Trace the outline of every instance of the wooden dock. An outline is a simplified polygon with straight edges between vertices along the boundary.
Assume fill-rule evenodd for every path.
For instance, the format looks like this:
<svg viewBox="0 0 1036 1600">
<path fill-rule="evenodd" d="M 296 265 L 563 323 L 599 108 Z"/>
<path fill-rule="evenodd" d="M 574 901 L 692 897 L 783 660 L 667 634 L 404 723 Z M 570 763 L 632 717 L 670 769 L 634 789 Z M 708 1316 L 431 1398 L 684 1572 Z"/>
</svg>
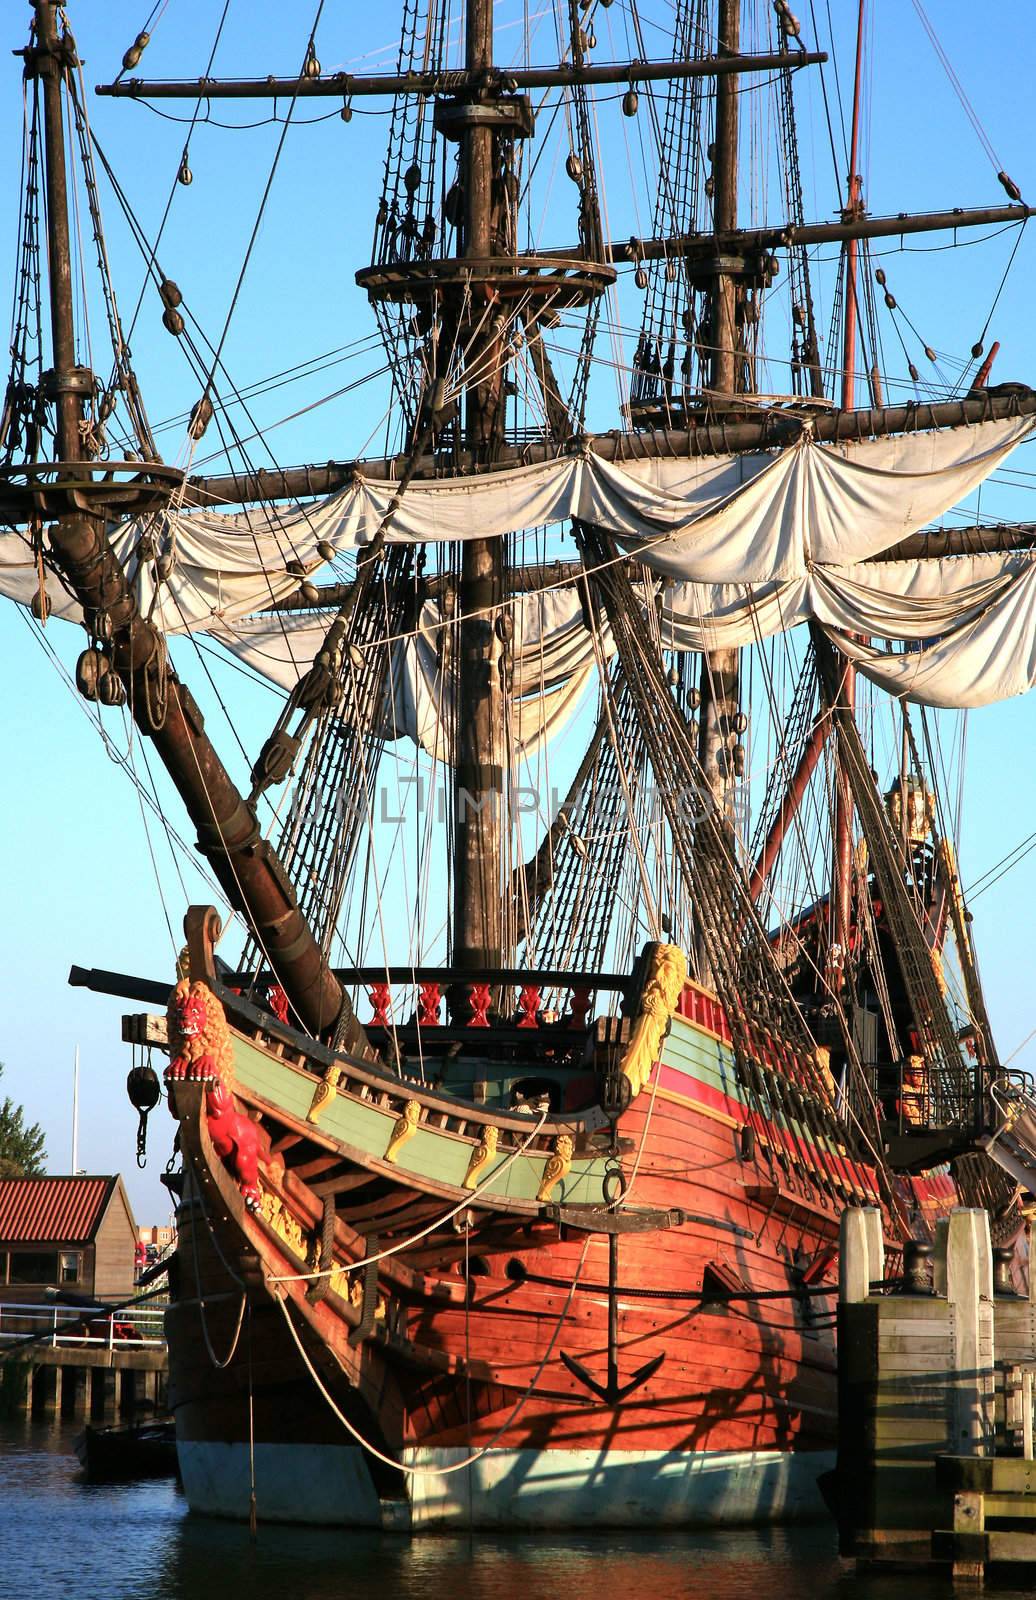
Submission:
<svg viewBox="0 0 1036 1600">
<path fill-rule="evenodd" d="M 1024 1297 L 1013 1290 L 1006 1256 L 994 1263 L 986 1212 L 961 1209 L 939 1224 L 934 1248 L 907 1246 L 901 1287 L 884 1289 L 884 1249 L 879 1211 L 863 1209 L 846 1212 L 842 1220 L 839 1316 L 839 1447 L 836 1492 L 842 1553 L 867 1566 L 941 1566 L 958 1578 L 981 1579 L 990 1564 L 1036 1564 L 1036 1464 L 1033 1460 L 1033 1410 L 1036 1381 L 1036 1283 Z"/>
<path fill-rule="evenodd" d="M 0 1309 L 0 1410 L 7 1415 L 26 1414 L 103 1421 L 145 1410 L 160 1412 L 165 1409 L 168 1364 L 161 1310 L 139 1311 L 84 1322 L 84 1313 L 65 1307 L 3 1305 Z"/>
</svg>

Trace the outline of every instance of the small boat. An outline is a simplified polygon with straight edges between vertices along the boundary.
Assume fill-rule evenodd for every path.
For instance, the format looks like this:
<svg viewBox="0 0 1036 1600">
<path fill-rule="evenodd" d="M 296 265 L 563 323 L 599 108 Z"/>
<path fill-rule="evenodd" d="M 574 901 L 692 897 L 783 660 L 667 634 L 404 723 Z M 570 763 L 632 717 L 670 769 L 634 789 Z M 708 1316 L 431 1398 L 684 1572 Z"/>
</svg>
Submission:
<svg viewBox="0 0 1036 1600">
<path fill-rule="evenodd" d="M 87 1425 L 74 1441 L 75 1452 L 88 1479 L 95 1481 L 152 1477 L 179 1477 L 174 1422 L 170 1417 L 101 1427 Z"/>
</svg>

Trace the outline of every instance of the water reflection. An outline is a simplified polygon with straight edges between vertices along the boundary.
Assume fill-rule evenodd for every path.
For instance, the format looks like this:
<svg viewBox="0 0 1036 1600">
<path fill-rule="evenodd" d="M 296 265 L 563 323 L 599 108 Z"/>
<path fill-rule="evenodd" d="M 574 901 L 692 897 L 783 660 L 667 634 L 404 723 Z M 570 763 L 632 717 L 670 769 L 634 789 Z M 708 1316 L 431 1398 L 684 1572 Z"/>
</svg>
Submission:
<svg viewBox="0 0 1036 1600">
<path fill-rule="evenodd" d="M 101 1486 L 85 1484 L 72 1453 L 72 1427 L 18 1423 L 0 1425 L 0 1600 L 238 1600 L 430 1600 L 510 1600 L 760 1600 L 950 1600 L 951 1586 L 935 1578 L 911 1576 L 859 1576 L 838 1558 L 829 1528 L 703 1533 L 487 1537 L 407 1537 L 261 1526 L 254 1544 L 245 1528 L 191 1516 L 172 1482 Z M 1033 1590 L 997 1589 L 1003 1600 L 1029 1599 Z"/>
</svg>

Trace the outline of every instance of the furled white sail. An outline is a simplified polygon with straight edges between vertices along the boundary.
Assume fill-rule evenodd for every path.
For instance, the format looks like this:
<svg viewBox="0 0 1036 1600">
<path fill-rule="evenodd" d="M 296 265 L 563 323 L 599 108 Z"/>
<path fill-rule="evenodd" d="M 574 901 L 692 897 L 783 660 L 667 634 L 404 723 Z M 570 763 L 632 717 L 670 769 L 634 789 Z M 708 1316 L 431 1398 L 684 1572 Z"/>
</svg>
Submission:
<svg viewBox="0 0 1036 1600">
<path fill-rule="evenodd" d="M 853 563 L 885 551 L 966 497 L 1036 426 L 1032 419 L 1017 419 L 832 445 L 820 444 L 805 434 L 797 444 L 777 452 L 713 457 L 647 458 L 608 462 L 588 450 L 551 462 L 464 478 L 411 482 L 392 513 L 386 537 L 392 542 L 454 541 L 506 534 L 571 519 L 593 522 L 610 532 L 649 567 L 691 581 L 761 583 L 804 576 L 814 563 Z M 309 511 L 305 528 L 294 515 L 289 533 L 303 560 L 308 560 L 319 537 L 345 552 L 370 543 L 389 515 L 399 485 L 360 477 L 346 489 Z"/>
<path fill-rule="evenodd" d="M 575 518 L 597 523 L 651 568 L 693 583 L 765 583 L 804 577 L 815 564 L 851 564 L 887 550 L 969 494 L 1036 426 L 1032 418 L 1008 420 L 833 445 L 819 444 L 808 436 L 782 451 L 735 456 L 602 460 L 589 450 L 551 462 L 463 478 L 412 482 L 400 496 L 397 483 L 358 478 L 342 492 L 302 509 L 237 513 L 169 512 L 121 527 L 115 538 L 116 550 L 137 588 L 142 609 L 171 632 L 242 617 L 294 591 L 301 567 L 310 572 L 321 564 L 317 543 L 325 540 L 342 553 L 370 544 L 399 495 L 386 535 L 393 542 L 454 541 L 509 533 Z M 169 579 L 156 587 L 153 562 L 136 560 L 141 535 L 173 561 Z M 0 567 L 0 591 L 24 600 L 26 582 Z M 20 560 L 27 548 L 11 534 Z"/>
<path fill-rule="evenodd" d="M 669 578 L 662 591 L 662 643 L 681 650 L 745 645 L 813 617 L 840 643 L 853 634 L 923 646 L 906 657 L 853 646 L 862 668 L 891 692 L 950 706 L 978 704 L 1029 688 L 1031 566 L 1027 557 L 1001 555 L 913 562 L 873 560 L 963 498 L 1036 427 L 1029 418 L 821 446 L 808 436 L 781 452 L 721 457 L 602 460 L 588 450 L 558 461 L 467 478 L 413 482 L 401 496 L 387 535 L 392 540 L 463 540 L 576 518 L 605 527 L 647 570 Z M 383 523 L 399 485 L 358 479 L 338 495 L 294 513 L 170 513 L 119 529 L 114 542 L 144 611 L 169 633 L 207 630 L 266 677 L 290 689 L 321 644 L 327 619 L 252 615 L 297 588 L 300 570 L 319 567 L 318 540 L 344 551 L 367 544 Z M 595 644 L 583 625 L 579 598 L 570 587 L 515 599 L 516 740 L 530 751 L 578 697 L 569 685 L 593 666 Z M 402 643 L 393 663 L 396 728 L 442 754 L 442 728 L 451 721 L 441 667 L 442 617 L 427 606 L 415 637 Z M 37 572 L 27 543 L 14 533 L 0 537 L 0 592 L 26 604 L 36 590 Z M 173 560 L 167 579 L 158 584 L 153 560 L 139 560 L 140 535 Z M 51 574 L 47 587 L 55 614 L 75 621 L 80 614 Z M 526 662 L 534 662 L 538 680 L 525 682 Z"/>
<path fill-rule="evenodd" d="M 1030 572 L 1035 556 L 1029 552 L 866 563 L 848 566 L 815 566 L 806 578 L 764 585 L 712 585 L 677 583 L 662 590 L 662 639 L 671 648 L 700 650 L 747 645 L 813 618 L 833 632 L 851 633 L 909 642 L 926 641 L 963 628 L 997 608 L 1014 615 L 1014 591 Z"/>
<path fill-rule="evenodd" d="M 1024 693 L 1036 686 L 1036 559 L 1024 558 L 1008 582 L 993 582 L 988 600 L 978 604 L 979 585 L 975 585 L 975 606 L 962 608 L 958 616 L 942 630 L 901 654 L 862 644 L 832 626 L 827 629 L 832 640 L 853 659 L 865 675 L 890 694 L 935 707 L 960 708 L 978 707 Z"/>
<path fill-rule="evenodd" d="M 111 536 L 112 547 L 131 583 L 142 612 L 168 634 L 208 628 L 212 623 L 244 617 L 295 592 L 301 580 L 297 571 L 288 571 L 288 564 L 300 560 L 308 572 L 323 564 L 316 550 L 317 539 L 300 512 L 269 517 L 259 514 L 224 516 L 214 514 L 166 512 L 121 525 Z M 14 532 L 0 536 L 0 595 L 27 605 L 37 589 L 37 573 L 28 543 Z M 51 613 L 67 620 L 80 620 L 81 611 L 52 573 L 46 581 Z M 153 553 L 171 562 L 168 579 L 159 583 L 154 559 L 139 560 L 141 537 L 150 542 Z M 292 539 L 301 526 L 305 528 L 296 546 Z"/>
</svg>

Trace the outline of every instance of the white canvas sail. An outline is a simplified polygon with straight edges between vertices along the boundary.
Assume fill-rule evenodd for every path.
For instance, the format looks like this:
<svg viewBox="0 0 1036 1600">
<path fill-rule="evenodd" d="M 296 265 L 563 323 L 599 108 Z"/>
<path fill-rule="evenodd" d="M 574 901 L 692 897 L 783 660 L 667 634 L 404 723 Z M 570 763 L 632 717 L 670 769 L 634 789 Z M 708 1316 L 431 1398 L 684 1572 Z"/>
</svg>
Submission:
<svg viewBox="0 0 1036 1600">
<path fill-rule="evenodd" d="M 662 591 L 663 644 L 683 650 L 746 645 L 813 618 L 888 691 L 943 705 L 975 705 L 1032 687 L 1031 561 L 1019 555 L 885 562 L 875 559 L 946 510 L 978 485 L 1035 427 L 1029 418 L 831 446 L 808 438 L 775 454 L 606 462 L 589 452 L 550 463 L 469 478 L 411 483 L 390 520 L 389 540 L 460 540 L 577 518 L 605 528 L 651 573 L 670 579 Z M 261 674 L 290 690 L 323 642 L 326 619 L 259 615 L 299 586 L 299 562 L 308 572 L 322 564 L 317 542 L 325 539 L 341 552 L 365 546 L 383 522 L 397 486 L 362 480 L 315 506 L 284 513 L 169 513 L 120 528 L 113 541 L 144 611 L 169 633 L 207 631 Z M 527 750 L 566 722 L 600 647 L 586 632 L 578 593 L 569 585 L 514 599 L 516 739 Z M 394 657 L 394 726 L 441 755 L 449 717 L 439 656 L 443 619 L 432 605 Z M 0 538 L 0 593 L 26 605 L 37 589 L 37 570 L 27 541 L 12 532 Z M 137 560 L 141 533 L 173 560 L 169 577 L 159 584 L 153 562 Z M 55 616 L 78 621 L 80 611 L 50 575 L 47 587 Z M 845 642 L 854 634 L 918 646 L 910 657 Z"/>
</svg>

